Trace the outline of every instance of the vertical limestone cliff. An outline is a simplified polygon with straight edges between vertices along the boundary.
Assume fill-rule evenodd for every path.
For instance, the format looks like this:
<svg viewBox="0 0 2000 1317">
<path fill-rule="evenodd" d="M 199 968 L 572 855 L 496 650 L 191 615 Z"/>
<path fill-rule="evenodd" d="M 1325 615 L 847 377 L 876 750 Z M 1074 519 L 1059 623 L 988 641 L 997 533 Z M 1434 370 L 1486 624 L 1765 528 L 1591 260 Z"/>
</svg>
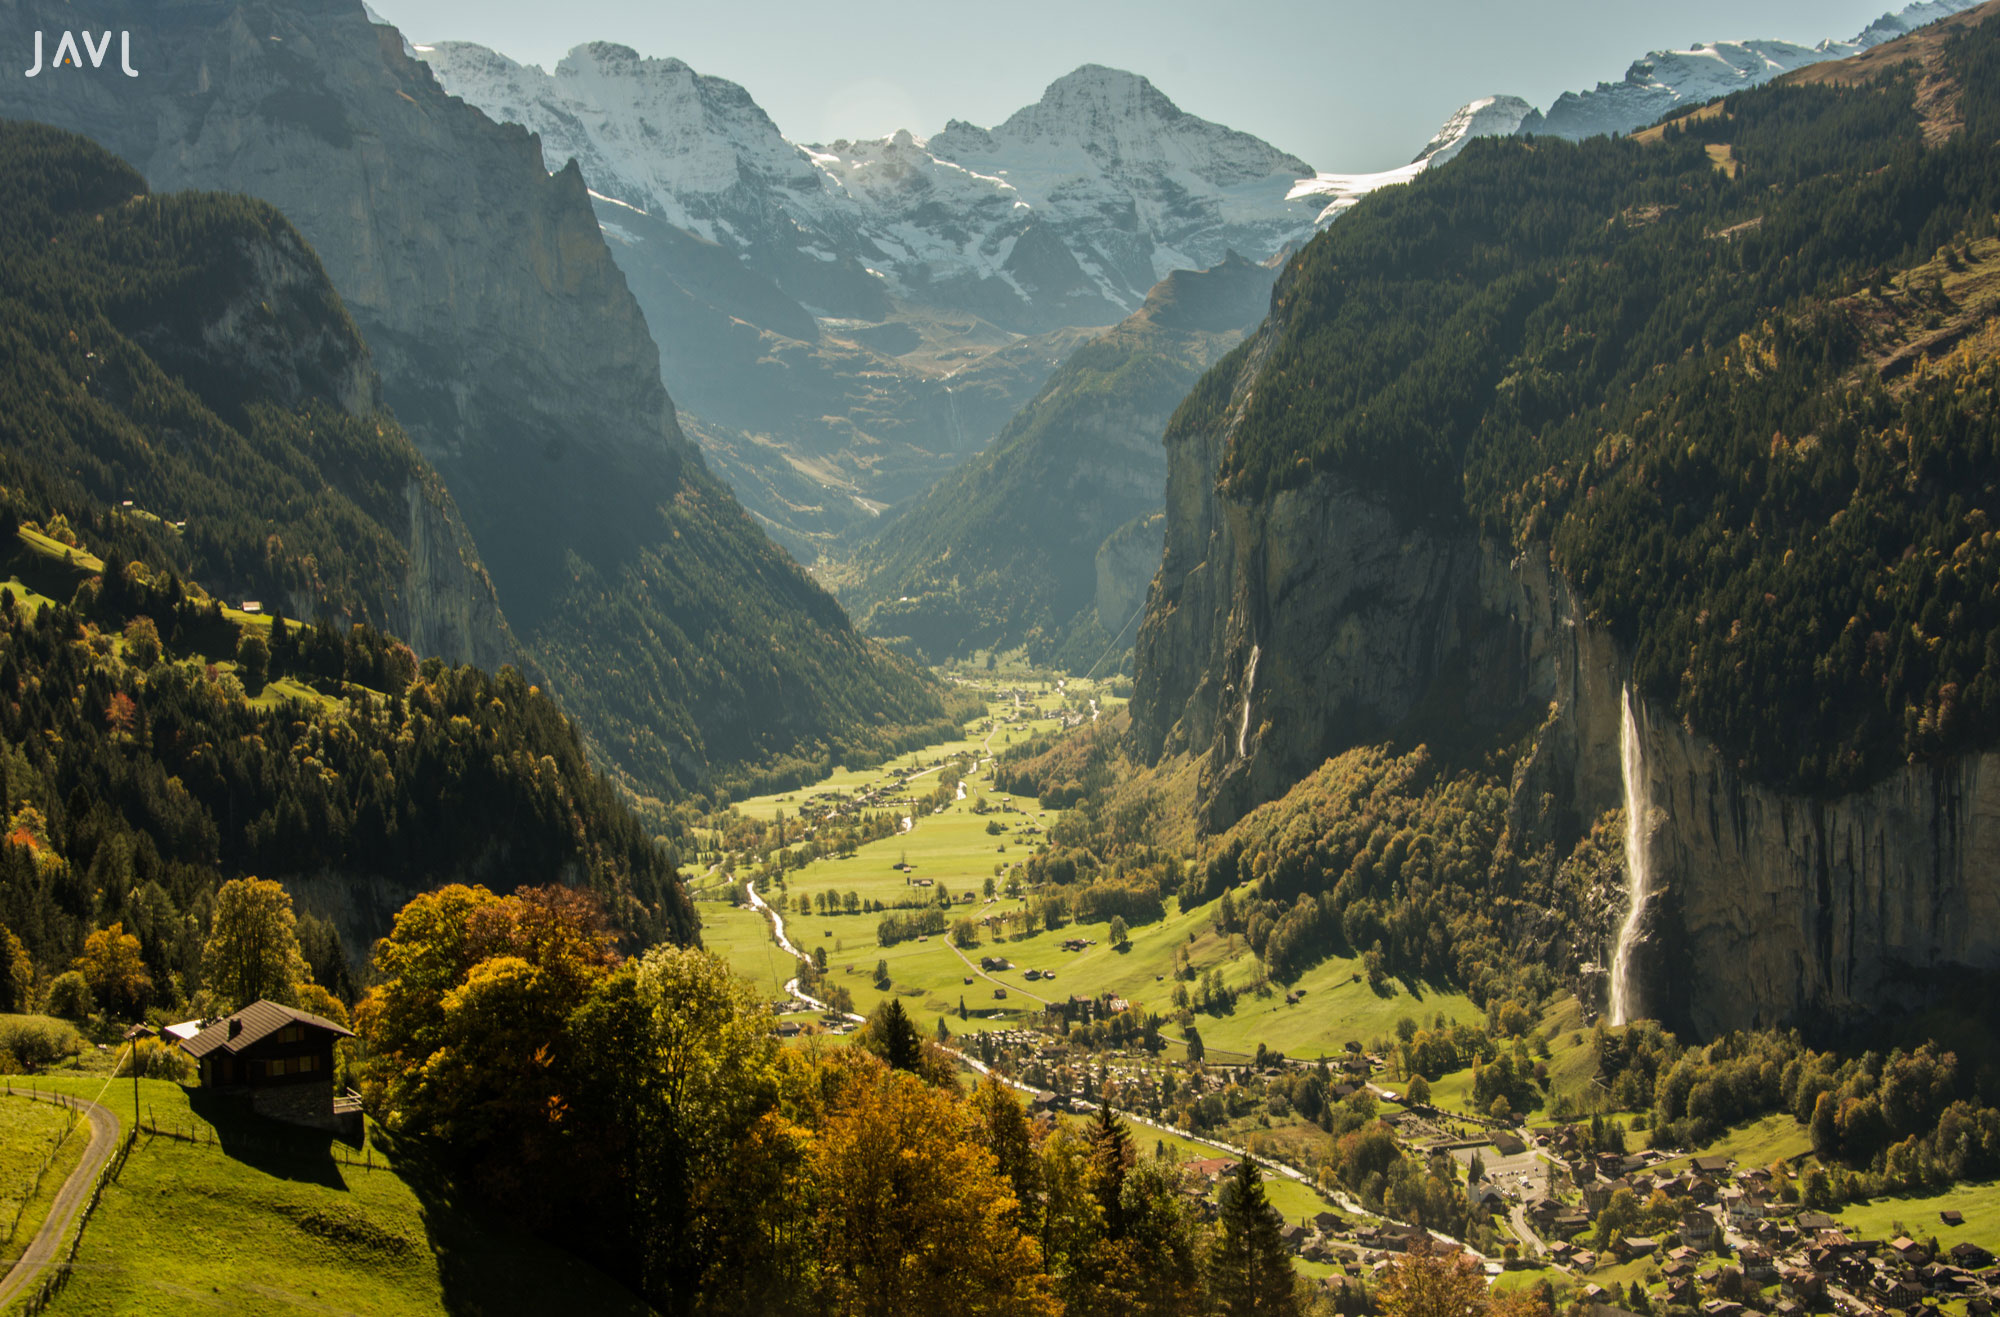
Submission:
<svg viewBox="0 0 2000 1317">
<path fill-rule="evenodd" d="M 1286 791 L 1327 758 L 1360 743 L 1391 741 L 1475 750 L 1519 745 L 1509 832 L 1565 854 L 1603 813 L 1622 808 L 1621 701 L 1631 664 L 1612 635 L 1584 614 L 1543 544 L 1514 556 L 1453 518 L 1417 519 L 1333 474 L 1321 474 L 1264 502 L 1235 501 L 1216 492 L 1216 467 L 1258 375 L 1262 338 L 1244 359 L 1219 423 L 1183 427 L 1170 435 L 1166 547 L 1140 634 L 1133 738 L 1143 755 L 1186 752 L 1200 758 L 1203 822 L 1217 830 Z M 1646 809 L 1640 830 L 1655 890 L 1633 964 L 1642 1012 L 1704 1036 L 1737 1027 L 1794 1023 L 1833 1031 L 1887 1011 L 1917 1008 L 1966 975 L 2000 972 L 2000 754 L 1910 765 L 1855 795 L 1815 800 L 1747 780 L 1723 751 L 1644 699 L 1635 719 Z M 1595 909 L 1570 913 L 1587 935 L 1567 973 L 1608 963 L 1626 895 L 1607 888 Z"/>
<path fill-rule="evenodd" d="M 1469 528 L 1454 520 L 1409 518 L 1336 476 L 1322 475 L 1261 505 L 1220 498 L 1214 476 L 1228 435 L 1248 398 L 1271 337 L 1267 328 L 1243 359 L 1221 427 L 1178 424 L 1168 435 L 1167 545 L 1138 639 L 1135 733 L 1145 754 L 1183 751 L 1205 756 L 1202 791 L 1208 825 L 1219 829 L 1280 794 L 1339 749 L 1370 741 L 1495 735 L 1526 717 L 1522 654 L 1528 642 L 1517 625 L 1482 605 L 1479 595 L 1481 547 Z"/>
<path fill-rule="evenodd" d="M 1884 1011 L 1918 1008 L 1964 974 L 2000 971 L 2000 757 L 1989 753 L 1908 766 L 1862 792 L 1823 800 L 1783 792 L 1745 778 L 1713 743 L 1642 700 L 1636 720 L 1646 815 L 1640 832 L 1657 892 L 1635 967 L 1643 1010 L 1708 1035 L 1732 1028 L 1798 1023 L 1833 1030 Z M 1516 786 L 1517 813 L 1552 798 L 1567 815 L 1542 821 L 1557 836 L 1620 802 L 1619 703 L 1630 665 L 1609 634 L 1580 616 L 1573 596 L 1540 547 L 1511 563 L 1489 552 L 1482 594 L 1488 606 L 1517 620 L 1531 643 L 1525 688 L 1553 711 Z"/>
<path fill-rule="evenodd" d="M 404 638 L 419 654 L 451 656 L 489 670 L 520 660 L 491 583 L 470 535 L 439 481 L 418 476 L 408 481 L 403 494 L 409 510 L 408 548 L 409 563 L 403 584 L 403 613 L 388 629 Z"/>
</svg>

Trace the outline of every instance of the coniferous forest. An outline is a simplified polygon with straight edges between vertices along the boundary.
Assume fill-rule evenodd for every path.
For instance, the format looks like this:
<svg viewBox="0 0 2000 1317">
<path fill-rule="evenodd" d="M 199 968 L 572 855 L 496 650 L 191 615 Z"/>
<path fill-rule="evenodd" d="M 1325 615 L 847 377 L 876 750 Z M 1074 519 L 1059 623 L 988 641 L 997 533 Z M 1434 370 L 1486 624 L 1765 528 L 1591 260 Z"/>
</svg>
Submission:
<svg viewBox="0 0 2000 1317">
<path fill-rule="evenodd" d="M 1007 430 L 857 556 L 875 628 L 951 665 L 930 673 L 865 636 L 700 463 L 637 531 L 614 512 L 543 561 L 568 579 L 517 641 L 445 485 L 384 405 L 368 348 L 312 249 L 281 213 L 243 196 L 150 193 L 138 172 L 77 135 L 0 121 L 0 1072 L 88 1109 L 117 1083 L 116 1156 L 83 1166 L 81 1224 L 33 1309 L 112 1310 L 135 1295 L 320 1297 L 314 1277 L 419 1272 L 420 1303 L 328 1298 L 372 1311 L 467 1311 L 467 1241 L 671 1316 L 1802 1317 L 1804 1310 L 1991 1317 L 2000 1247 L 2000 1047 L 1983 919 L 1992 809 L 1978 775 L 2000 732 L 2000 17 L 1686 109 L 1632 136 L 1489 138 L 1332 216 L 1285 262 L 1261 329 L 1217 362 L 1269 278 L 1231 254 L 1240 285 L 1210 317 L 1188 278 L 1076 353 Z M 1545 561 L 1604 645 L 1614 731 L 1560 740 L 1561 699 L 1478 721 L 1423 705 L 1399 724 L 1334 709 L 1304 771 L 1258 757 L 1377 637 L 1317 637 L 1312 673 L 1286 672 L 1256 593 L 1318 552 L 1296 512 L 1364 502 L 1395 532 L 1359 550 L 1416 561 L 1427 532 L 1513 565 Z M 1707 794 L 1713 831 L 1811 852 L 1815 947 L 1752 966 L 1668 965 L 1703 916 L 1646 876 L 1673 842 L 1657 815 L 1698 770 L 1644 765 L 1640 715 L 1705 744 L 1783 809 Z M 1834 833 L 1839 802 L 1927 768 L 1955 871 L 1919 893 L 1838 888 L 1894 831 Z M 1032 666 L 1123 649 L 1099 607 L 1118 555 L 1166 530 L 1168 551 L 1137 621 L 1155 638 L 1203 607 L 1225 619 L 1208 656 L 1138 646 L 1135 677 Z M 1167 452 L 1213 455 L 1157 512 L 1146 483 L 1020 508 L 1112 458 L 1069 451 L 1175 399 Z M 1669 976 L 1735 974 L 1748 1024 L 1698 1028 L 1631 994 L 1637 956 Z M 171 1289 L 146 1222 L 220 1231 L 240 1235 L 207 1294 Z M 1894 980 L 1876 1002 L 1791 1010 L 1823 962 L 1852 977 L 1863 934 L 1882 936 Z M 0 1220 L 61 1211 L 62 1131 L 28 1184 L 0 1165 Z M 326 1048 L 227 1070 L 217 1049 L 280 1005 L 279 1044 Z M 308 1119 L 256 1104 L 260 1082 L 309 1075 Z M 1524 668 L 1582 662 L 1524 627 L 1506 634 Z M 1173 681 L 1200 694 L 1149 730 L 1144 693 Z M 1441 586 L 1451 645 L 1492 621 Z M 1783 923 L 1773 886 L 1712 922 Z M 329 1270 L 239 1283 L 256 1252 Z M 1171 579 L 1192 520 L 1215 555 Z M 27 1118 L 0 1126 L 0 1149 L 43 1148 Z"/>
</svg>

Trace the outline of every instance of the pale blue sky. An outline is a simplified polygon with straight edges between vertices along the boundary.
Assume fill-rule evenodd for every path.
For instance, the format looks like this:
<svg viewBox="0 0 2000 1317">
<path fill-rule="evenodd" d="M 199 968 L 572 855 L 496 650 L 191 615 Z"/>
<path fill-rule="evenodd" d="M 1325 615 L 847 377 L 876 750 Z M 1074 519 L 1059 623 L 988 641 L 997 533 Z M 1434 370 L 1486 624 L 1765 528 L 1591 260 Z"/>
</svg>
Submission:
<svg viewBox="0 0 2000 1317">
<path fill-rule="evenodd" d="M 790 139 L 805 142 L 883 135 L 901 126 L 927 137 L 953 116 L 990 127 L 1076 65 L 1095 61 L 1144 74 L 1185 110 L 1261 136 L 1326 171 L 1371 171 L 1408 161 L 1452 110 L 1476 96 L 1509 91 L 1544 107 L 1561 91 L 1620 78 L 1630 61 L 1651 49 L 1721 39 L 1772 37 L 1807 43 L 1851 36 L 1884 11 L 1884 0 L 1525 0 L 1512 4 L 1465 0 L 1366 4 L 1335 0 L 999 0 L 979 5 L 918 0 L 701 0 L 372 0 L 413 41 L 460 39 L 481 42 L 521 61 L 550 67 L 570 47 L 591 39 L 615 40 L 743 84 Z"/>
</svg>

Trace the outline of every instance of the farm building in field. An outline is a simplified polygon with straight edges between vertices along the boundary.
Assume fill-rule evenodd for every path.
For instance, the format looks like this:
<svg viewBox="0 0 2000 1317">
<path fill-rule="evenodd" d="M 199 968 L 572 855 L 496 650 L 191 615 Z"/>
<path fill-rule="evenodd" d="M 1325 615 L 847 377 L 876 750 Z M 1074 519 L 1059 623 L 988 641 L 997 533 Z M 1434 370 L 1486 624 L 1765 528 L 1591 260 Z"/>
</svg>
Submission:
<svg viewBox="0 0 2000 1317">
<path fill-rule="evenodd" d="M 201 1088 L 215 1092 L 247 1096 L 254 1111 L 273 1119 L 340 1132 L 359 1134 L 359 1105 L 335 1094 L 333 1049 L 337 1040 L 354 1037 L 352 1031 L 328 1019 L 261 999 L 232 1014 L 206 1023 L 192 1038 L 182 1040 L 179 1047 L 198 1063 Z"/>
</svg>

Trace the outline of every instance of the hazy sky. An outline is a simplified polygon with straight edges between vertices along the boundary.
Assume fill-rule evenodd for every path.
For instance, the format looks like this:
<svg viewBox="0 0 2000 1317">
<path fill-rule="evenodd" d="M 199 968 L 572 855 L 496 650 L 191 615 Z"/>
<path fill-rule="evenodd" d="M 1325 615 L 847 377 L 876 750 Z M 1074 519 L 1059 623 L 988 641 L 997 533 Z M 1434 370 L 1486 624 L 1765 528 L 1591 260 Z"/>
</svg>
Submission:
<svg viewBox="0 0 2000 1317">
<path fill-rule="evenodd" d="M 1629 62 L 1651 49 L 1722 39 L 1769 37 L 1808 43 L 1851 36 L 1884 11 L 1885 0 L 1520 0 L 1437 0 L 1363 4 L 1342 0 L 1011 0 L 976 4 L 930 0 L 702 0 L 372 0 L 414 42 L 460 38 L 491 46 L 519 61 L 551 67 L 569 47 L 591 39 L 613 40 L 742 83 L 793 141 L 882 136 L 901 126 L 926 137 L 955 117 L 989 127 L 1038 97 L 1048 82 L 1084 62 L 1107 64 L 1143 74 L 1188 112 L 1255 134 L 1327 171 L 1375 170 L 1411 159 L 1448 114 L 1469 99 L 1497 92 L 1517 93 L 1543 109 L 1560 92 L 1620 78 Z"/>
</svg>

